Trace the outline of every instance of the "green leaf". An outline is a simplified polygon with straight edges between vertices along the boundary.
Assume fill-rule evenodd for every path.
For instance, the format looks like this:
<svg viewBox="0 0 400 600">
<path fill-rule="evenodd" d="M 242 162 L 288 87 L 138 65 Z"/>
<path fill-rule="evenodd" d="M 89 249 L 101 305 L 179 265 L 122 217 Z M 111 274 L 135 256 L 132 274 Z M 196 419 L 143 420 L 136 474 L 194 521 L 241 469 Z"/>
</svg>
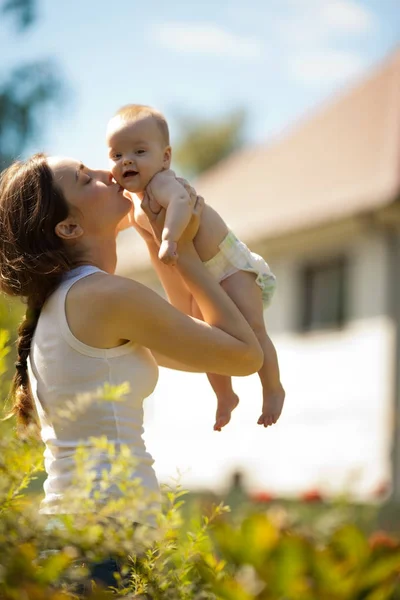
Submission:
<svg viewBox="0 0 400 600">
<path fill-rule="evenodd" d="M 276 545 L 279 539 L 279 533 L 277 529 L 265 515 L 261 514 L 254 514 L 244 520 L 242 524 L 241 533 L 241 543 L 245 551 L 244 557 L 246 562 L 255 566 L 261 565 L 266 559 L 268 555 Z"/>
<path fill-rule="evenodd" d="M 342 527 L 332 536 L 331 546 L 336 553 L 347 565 L 349 569 L 361 569 L 368 561 L 370 554 L 370 548 L 366 536 L 355 526 L 350 524 Z"/>
<path fill-rule="evenodd" d="M 398 584 L 392 582 L 379 587 L 366 596 L 365 595 L 365 600 L 395 600 L 393 594 L 398 588 Z"/>
<path fill-rule="evenodd" d="M 57 580 L 61 574 L 65 571 L 68 566 L 72 561 L 71 556 L 64 552 L 60 552 L 49 557 L 42 563 L 38 569 L 38 579 L 43 583 L 51 583 Z"/>
<path fill-rule="evenodd" d="M 385 582 L 392 577 L 400 575 L 400 552 L 397 552 L 393 555 L 379 559 L 368 567 L 368 570 L 362 580 L 362 585 L 364 589 Z"/>
<path fill-rule="evenodd" d="M 213 591 L 217 594 L 218 600 L 254 600 L 254 596 L 245 591 L 239 583 L 233 579 L 229 578 L 221 582 L 216 583 L 213 587 Z"/>
</svg>

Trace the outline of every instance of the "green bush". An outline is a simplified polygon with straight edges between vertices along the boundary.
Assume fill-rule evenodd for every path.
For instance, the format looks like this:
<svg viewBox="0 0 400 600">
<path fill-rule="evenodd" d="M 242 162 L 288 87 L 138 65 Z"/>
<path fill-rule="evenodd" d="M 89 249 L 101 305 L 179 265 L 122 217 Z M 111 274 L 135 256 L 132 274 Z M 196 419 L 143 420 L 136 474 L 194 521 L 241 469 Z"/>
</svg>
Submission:
<svg viewBox="0 0 400 600">
<path fill-rule="evenodd" d="M 93 440 L 95 453 L 110 452 L 113 457 L 111 472 L 104 473 L 104 485 L 95 498 L 87 496 L 88 514 L 62 517 L 54 519 L 38 514 L 40 495 L 27 492 L 30 481 L 41 474 L 43 447 L 39 441 L 17 439 L 9 423 L 2 423 L 0 435 L 0 600 L 58 600 L 78 597 L 79 583 L 87 577 L 87 563 L 109 556 L 119 557 L 123 568 L 119 592 L 106 591 L 94 586 L 90 598 L 105 598 L 116 593 L 121 597 L 180 600 L 400 600 L 400 542 L 385 533 L 368 534 L 356 525 L 328 518 L 329 527 L 306 526 L 291 519 L 287 509 L 267 503 L 259 508 L 247 507 L 243 514 L 230 515 L 226 507 L 218 505 L 196 509 L 194 504 L 183 505 L 184 491 L 164 489 L 164 509 L 156 530 L 144 527 L 135 528 L 131 520 L 123 516 L 126 505 L 142 511 L 146 502 L 138 482 L 131 482 L 127 476 L 135 462 L 125 447 L 118 450 L 105 439 Z M 69 501 L 71 508 L 78 490 L 89 492 L 91 477 L 87 470 L 88 456 L 81 447 L 76 456 L 77 481 Z M 124 500 L 101 504 L 101 498 L 113 484 L 124 492 Z M 3 332 L 0 336 L 0 374 L 6 378 L 7 337 Z M 105 390 L 104 400 L 123 396 L 124 387 L 116 390 Z M 90 513 L 90 502 L 102 507 Z M 66 407 L 63 418 L 77 407 Z"/>
</svg>

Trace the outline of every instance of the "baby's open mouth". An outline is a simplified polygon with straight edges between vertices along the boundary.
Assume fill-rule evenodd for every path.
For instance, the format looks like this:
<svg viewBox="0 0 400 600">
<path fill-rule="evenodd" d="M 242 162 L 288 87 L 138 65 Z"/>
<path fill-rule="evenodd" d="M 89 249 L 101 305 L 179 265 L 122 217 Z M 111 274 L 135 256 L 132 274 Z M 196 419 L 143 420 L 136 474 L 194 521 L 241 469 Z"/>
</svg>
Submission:
<svg viewBox="0 0 400 600">
<path fill-rule="evenodd" d="M 124 172 L 123 176 L 124 178 L 134 176 L 138 174 L 138 172 L 133 170 L 129 170 L 125 172 Z"/>
</svg>

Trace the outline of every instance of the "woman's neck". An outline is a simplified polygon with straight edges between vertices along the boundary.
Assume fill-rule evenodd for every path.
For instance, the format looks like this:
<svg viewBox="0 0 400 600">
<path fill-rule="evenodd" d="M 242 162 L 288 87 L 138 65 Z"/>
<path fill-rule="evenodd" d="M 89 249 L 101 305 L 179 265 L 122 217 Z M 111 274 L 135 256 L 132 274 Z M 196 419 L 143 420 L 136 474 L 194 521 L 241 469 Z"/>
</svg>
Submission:
<svg viewBox="0 0 400 600">
<path fill-rule="evenodd" d="M 95 266 L 104 271 L 111 274 L 114 274 L 117 264 L 116 241 L 116 236 L 111 236 L 106 239 L 102 238 L 101 240 L 92 238 L 85 240 L 85 247 L 80 255 L 78 260 L 75 261 L 75 266 L 78 266 L 88 264 Z"/>
</svg>

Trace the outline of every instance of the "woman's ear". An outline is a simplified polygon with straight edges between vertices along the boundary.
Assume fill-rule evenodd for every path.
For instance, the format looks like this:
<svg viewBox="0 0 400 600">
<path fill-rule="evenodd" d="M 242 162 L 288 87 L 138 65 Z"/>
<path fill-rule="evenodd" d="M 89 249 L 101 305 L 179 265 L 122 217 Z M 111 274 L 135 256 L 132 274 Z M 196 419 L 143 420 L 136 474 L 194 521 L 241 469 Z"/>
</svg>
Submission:
<svg viewBox="0 0 400 600">
<path fill-rule="evenodd" d="M 172 153 L 172 151 L 171 146 L 167 146 L 164 151 L 163 162 L 163 166 L 164 170 L 166 170 L 170 168 Z"/>
<path fill-rule="evenodd" d="M 83 234 L 83 230 L 81 226 L 70 218 L 68 218 L 58 223 L 55 227 L 55 234 L 64 240 L 72 240 L 80 238 Z"/>
</svg>

